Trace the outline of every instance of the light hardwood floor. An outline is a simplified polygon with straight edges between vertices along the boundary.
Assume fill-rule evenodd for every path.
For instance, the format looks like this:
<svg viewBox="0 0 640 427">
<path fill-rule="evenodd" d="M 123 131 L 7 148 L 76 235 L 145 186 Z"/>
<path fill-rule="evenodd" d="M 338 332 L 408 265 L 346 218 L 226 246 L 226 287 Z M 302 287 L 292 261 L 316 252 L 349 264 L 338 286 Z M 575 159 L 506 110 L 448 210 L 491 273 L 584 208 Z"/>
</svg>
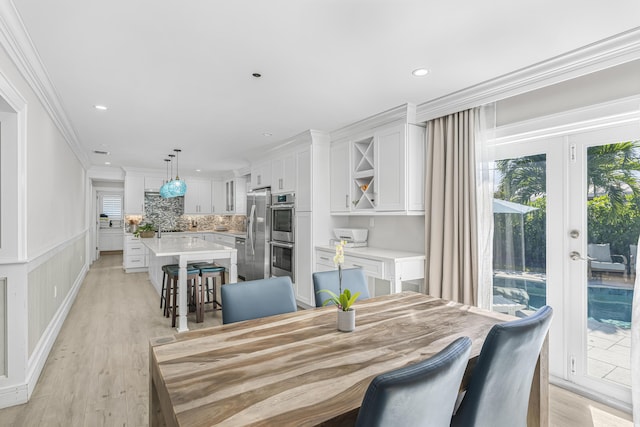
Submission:
<svg viewBox="0 0 640 427">
<path fill-rule="evenodd" d="M 170 321 L 162 316 L 158 296 L 145 273 L 125 274 L 121 268 L 122 258 L 121 254 L 109 254 L 101 257 L 91 268 L 52 350 L 31 400 L 27 404 L 0 410 L 0 426 L 148 426 L 148 338 L 171 334 Z M 588 427 L 631 426 L 630 416 L 553 386 L 551 392 L 551 426 L 567 427 Z M 196 324 L 190 315 L 189 327 L 193 329 L 221 324 L 221 315 L 219 311 L 214 314 L 209 311 L 203 324 Z"/>
</svg>

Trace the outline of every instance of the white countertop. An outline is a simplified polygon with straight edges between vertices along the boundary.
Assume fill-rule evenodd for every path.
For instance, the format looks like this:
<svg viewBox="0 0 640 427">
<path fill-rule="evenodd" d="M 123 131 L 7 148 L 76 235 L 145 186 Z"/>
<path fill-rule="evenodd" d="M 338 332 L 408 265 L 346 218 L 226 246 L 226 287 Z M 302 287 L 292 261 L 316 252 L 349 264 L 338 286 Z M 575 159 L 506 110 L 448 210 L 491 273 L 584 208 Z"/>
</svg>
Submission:
<svg viewBox="0 0 640 427">
<path fill-rule="evenodd" d="M 383 261 L 391 259 L 408 259 L 412 258 L 419 259 L 424 259 L 425 255 L 421 253 L 370 247 L 363 247 L 355 248 L 345 247 L 344 250 L 345 255 L 358 256 L 365 258 Z M 331 246 L 317 246 L 316 249 L 329 251 L 335 254 L 335 247 Z"/>
<path fill-rule="evenodd" d="M 229 231 L 218 231 L 206 230 L 198 231 L 188 230 L 190 231 L 170 232 L 163 232 L 162 236 L 178 235 L 178 236 L 182 235 L 195 234 L 219 234 L 233 237 L 237 237 L 246 238 L 246 232 L 236 231 L 231 230 Z M 126 232 L 125 230 L 125 235 L 131 235 L 134 233 Z"/>
<path fill-rule="evenodd" d="M 142 243 L 146 246 L 157 256 L 175 256 L 187 254 L 207 254 L 218 251 L 222 251 L 227 252 L 236 251 L 236 249 L 207 241 L 197 237 L 183 236 L 173 236 L 165 234 L 159 239 L 155 237 L 151 238 L 145 238 L 141 239 Z"/>
</svg>

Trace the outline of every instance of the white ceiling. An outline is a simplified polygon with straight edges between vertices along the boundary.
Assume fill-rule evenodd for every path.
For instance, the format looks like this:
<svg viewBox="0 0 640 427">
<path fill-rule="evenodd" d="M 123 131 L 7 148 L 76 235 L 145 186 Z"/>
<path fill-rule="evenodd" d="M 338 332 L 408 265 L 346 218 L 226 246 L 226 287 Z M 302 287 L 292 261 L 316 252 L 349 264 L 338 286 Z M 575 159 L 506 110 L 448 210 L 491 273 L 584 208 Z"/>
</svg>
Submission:
<svg viewBox="0 0 640 427">
<path fill-rule="evenodd" d="M 494 0 L 490 2 L 413 0 L 185 0 L 111 0 L 105 1 L 69 0 L 13 0 L 54 86 L 68 118 L 93 164 L 132 167 L 165 169 L 164 158 L 174 148 L 181 148 L 180 175 L 194 175 L 195 168 L 207 173 L 244 167 L 265 148 L 308 129 L 330 131 L 407 102 L 420 104 L 637 27 L 640 22 L 640 0 L 619 0 L 614 3 L 598 0 Z M 413 78 L 411 70 L 424 66 L 431 71 L 427 77 Z M 109 159 L 91 153 L 95 150 L 110 151 Z M 110 107 L 106 112 L 92 108 L 96 103 Z M 257 71 L 263 75 L 258 80 L 251 75 Z"/>
</svg>

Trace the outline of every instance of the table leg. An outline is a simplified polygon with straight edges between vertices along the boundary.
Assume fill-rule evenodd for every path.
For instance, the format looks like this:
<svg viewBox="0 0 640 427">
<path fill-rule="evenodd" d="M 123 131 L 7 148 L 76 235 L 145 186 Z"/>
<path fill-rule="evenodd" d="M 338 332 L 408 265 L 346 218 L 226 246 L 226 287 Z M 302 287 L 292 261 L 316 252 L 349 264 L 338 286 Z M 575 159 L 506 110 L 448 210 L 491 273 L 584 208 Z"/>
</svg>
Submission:
<svg viewBox="0 0 640 427">
<path fill-rule="evenodd" d="M 183 332 L 188 331 L 187 315 L 189 310 L 187 299 L 187 260 L 181 256 L 179 258 L 179 270 L 178 293 L 178 300 L 179 311 L 177 332 Z"/>
</svg>

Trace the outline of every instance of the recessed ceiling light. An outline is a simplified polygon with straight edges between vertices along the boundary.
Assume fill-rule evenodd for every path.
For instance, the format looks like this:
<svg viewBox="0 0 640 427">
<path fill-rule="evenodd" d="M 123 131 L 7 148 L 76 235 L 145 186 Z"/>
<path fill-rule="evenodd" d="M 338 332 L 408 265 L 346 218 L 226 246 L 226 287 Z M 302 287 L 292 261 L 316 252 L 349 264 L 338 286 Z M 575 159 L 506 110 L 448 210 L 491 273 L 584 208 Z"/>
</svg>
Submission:
<svg viewBox="0 0 640 427">
<path fill-rule="evenodd" d="M 108 109 L 109 108 L 103 105 L 94 105 L 94 108 L 98 110 L 104 111 Z"/>
<path fill-rule="evenodd" d="M 252 73 L 252 76 L 256 78 L 260 78 L 262 75 L 260 73 L 254 72 L 256 73 Z"/>
<path fill-rule="evenodd" d="M 263 136 L 267 137 L 271 137 L 272 135 L 272 133 L 266 132 L 262 134 L 264 135 Z"/>
<path fill-rule="evenodd" d="M 109 161 L 105 162 L 105 165 L 111 165 L 111 162 L 107 162 Z"/>
<path fill-rule="evenodd" d="M 412 71 L 412 74 L 417 77 L 423 77 L 429 74 L 429 70 L 425 68 L 419 68 Z"/>
<path fill-rule="evenodd" d="M 201 169 L 197 169 L 194 171 L 198 172 L 201 172 Z"/>
</svg>

